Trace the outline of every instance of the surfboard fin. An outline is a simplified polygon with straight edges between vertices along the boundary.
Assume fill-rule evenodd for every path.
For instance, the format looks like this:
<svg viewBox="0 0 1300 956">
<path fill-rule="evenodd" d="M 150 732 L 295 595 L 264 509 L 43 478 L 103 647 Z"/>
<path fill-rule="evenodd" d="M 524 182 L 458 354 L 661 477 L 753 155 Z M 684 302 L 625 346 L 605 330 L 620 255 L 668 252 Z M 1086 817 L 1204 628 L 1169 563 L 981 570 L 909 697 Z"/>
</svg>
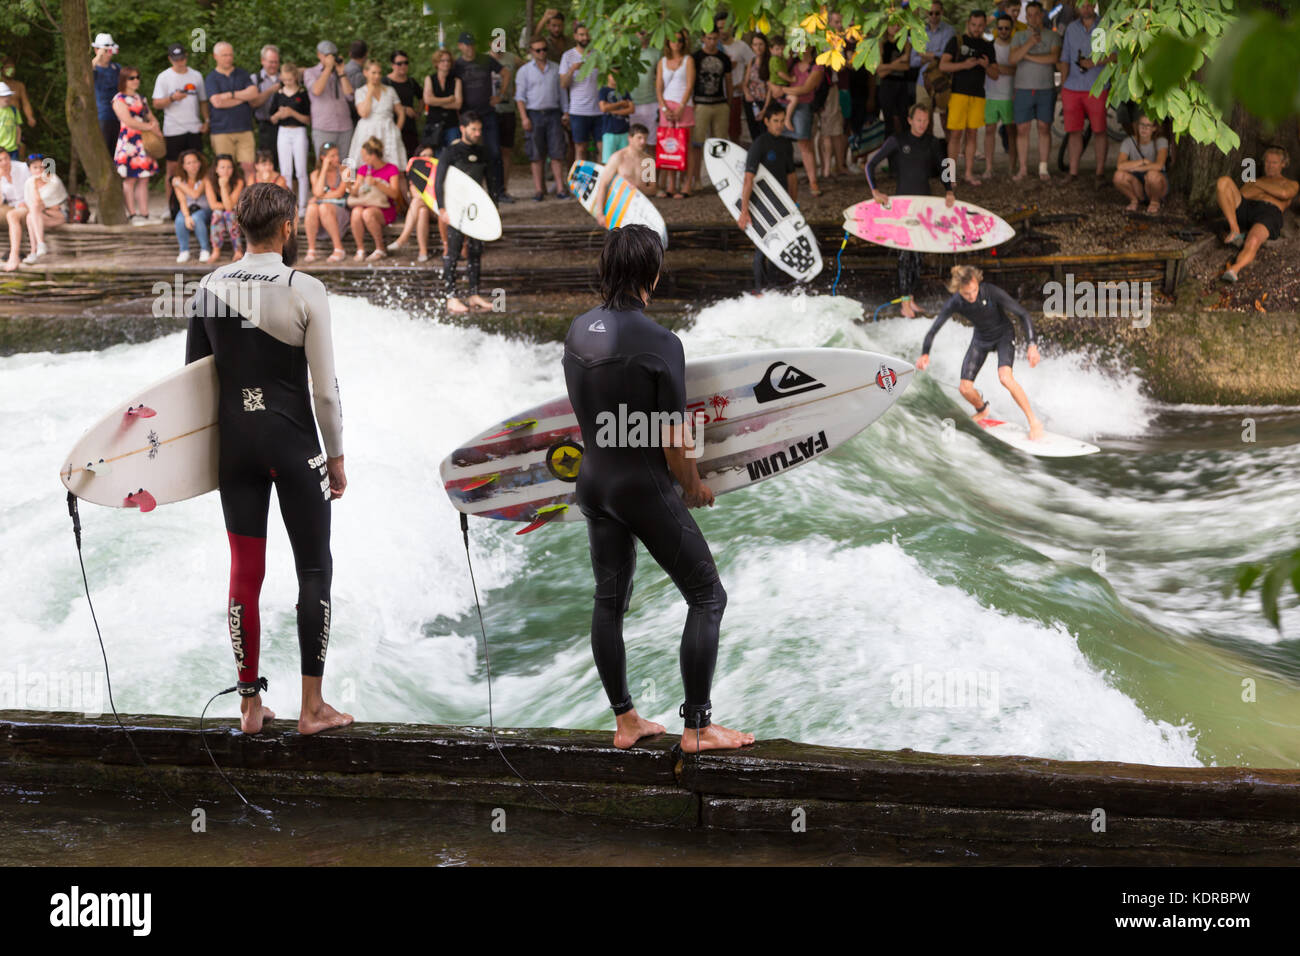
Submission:
<svg viewBox="0 0 1300 956">
<path fill-rule="evenodd" d="M 123 502 L 123 507 L 137 507 L 143 513 L 147 513 L 155 509 L 157 505 L 156 500 L 153 495 L 143 489 L 139 489 L 137 492 L 127 495 Z"/>
<path fill-rule="evenodd" d="M 498 480 L 500 476 L 499 474 L 492 474 L 474 480 L 461 486 L 461 491 L 472 491 Z"/>
<path fill-rule="evenodd" d="M 539 528 L 563 515 L 569 508 L 569 504 L 555 504 L 538 509 L 534 520 L 522 529 L 516 532 L 516 535 L 526 534 Z"/>
<path fill-rule="evenodd" d="M 98 462 L 92 463 L 87 463 L 86 470 L 98 476 L 102 476 L 110 474 L 112 470 L 111 466 L 101 458 Z"/>
<path fill-rule="evenodd" d="M 523 429 L 537 425 L 537 420 L 532 418 L 520 420 L 504 423 L 505 427 L 502 431 L 486 436 L 482 440 L 497 438 L 506 436 Z"/>
<path fill-rule="evenodd" d="M 139 406 L 129 407 L 125 413 L 125 417 L 130 418 L 150 418 L 156 416 L 156 411 L 142 404 Z"/>
</svg>

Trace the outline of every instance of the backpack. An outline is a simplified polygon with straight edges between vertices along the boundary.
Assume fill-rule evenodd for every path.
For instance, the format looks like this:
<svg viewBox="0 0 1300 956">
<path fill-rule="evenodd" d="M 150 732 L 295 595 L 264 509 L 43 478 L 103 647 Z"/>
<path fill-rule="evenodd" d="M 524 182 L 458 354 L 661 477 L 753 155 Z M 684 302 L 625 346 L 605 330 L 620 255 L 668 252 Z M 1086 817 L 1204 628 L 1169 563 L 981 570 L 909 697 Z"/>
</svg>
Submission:
<svg viewBox="0 0 1300 956">
<path fill-rule="evenodd" d="M 65 213 L 67 222 L 84 224 L 90 222 L 90 207 L 84 196 L 78 195 L 71 195 L 68 199 Z"/>
</svg>

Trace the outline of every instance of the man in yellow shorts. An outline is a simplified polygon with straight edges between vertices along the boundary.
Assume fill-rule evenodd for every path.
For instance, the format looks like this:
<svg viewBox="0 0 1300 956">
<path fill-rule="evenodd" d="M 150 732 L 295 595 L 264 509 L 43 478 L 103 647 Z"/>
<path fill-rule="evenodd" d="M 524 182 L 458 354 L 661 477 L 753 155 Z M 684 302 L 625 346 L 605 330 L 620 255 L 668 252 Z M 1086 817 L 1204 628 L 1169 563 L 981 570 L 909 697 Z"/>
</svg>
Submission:
<svg viewBox="0 0 1300 956">
<path fill-rule="evenodd" d="M 952 93 L 948 108 L 948 157 L 955 162 L 964 151 L 966 163 L 965 181 L 974 187 L 983 184 L 974 174 L 975 157 L 978 133 L 985 125 L 985 81 L 989 65 L 996 62 L 994 44 L 983 36 L 986 19 L 984 11 L 975 9 L 969 16 L 965 33 L 950 40 L 940 60 L 939 69 L 952 77 Z"/>
</svg>

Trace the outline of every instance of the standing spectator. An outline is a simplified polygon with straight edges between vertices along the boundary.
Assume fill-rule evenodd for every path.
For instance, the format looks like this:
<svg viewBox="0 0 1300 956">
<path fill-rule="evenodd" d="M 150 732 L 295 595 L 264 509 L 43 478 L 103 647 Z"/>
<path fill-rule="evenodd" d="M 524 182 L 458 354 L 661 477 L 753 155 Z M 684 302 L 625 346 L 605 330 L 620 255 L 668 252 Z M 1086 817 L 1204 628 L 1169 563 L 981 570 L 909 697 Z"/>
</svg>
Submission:
<svg viewBox="0 0 1300 956">
<path fill-rule="evenodd" d="M 269 122 L 277 128 L 277 148 L 279 159 L 279 168 L 285 179 L 296 183 L 300 217 L 305 215 L 310 190 L 307 165 L 308 151 L 308 126 L 310 122 L 310 103 L 308 94 L 301 84 L 301 72 L 294 62 L 284 62 L 279 70 L 282 86 L 274 95 L 270 105 Z"/>
<path fill-rule="evenodd" d="M 536 36 L 528 46 L 533 59 L 520 67 L 515 79 L 516 86 L 515 99 L 521 125 L 525 135 L 535 188 L 534 201 L 544 201 L 543 163 L 549 157 L 559 199 L 567 197 L 561 164 L 565 151 L 565 140 L 562 119 L 567 110 L 567 91 L 561 86 L 559 65 L 548 62 L 548 46 L 542 38 Z"/>
<path fill-rule="evenodd" d="M 876 72 L 876 99 L 884 120 L 887 133 L 897 135 L 904 131 L 911 106 L 922 89 L 912 78 L 916 68 L 911 65 L 913 58 L 910 42 L 905 35 L 900 37 L 901 27 L 891 22 L 881 40 L 880 64 Z M 904 41 L 900 48 L 899 39 Z"/>
<path fill-rule="evenodd" d="M 342 241 L 342 231 L 348 228 L 351 219 L 346 199 L 350 187 L 349 170 L 342 166 L 339 145 L 327 142 L 321 145 L 318 155 L 319 165 L 311 175 L 311 198 L 308 203 L 305 223 L 308 245 L 304 261 L 310 263 L 317 259 L 316 246 L 321 232 L 325 233 L 333 244 L 333 250 L 327 261 L 331 263 L 341 262 L 346 256 Z"/>
<path fill-rule="evenodd" d="M 251 77 L 258 94 L 248 102 L 254 111 L 254 116 L 257 122 L 257 149 L 270 151 L 274 157 L 277 153 L 278 127 L 270 121 L 271 101 L 282 86 L 280 52 L 277 46 L 267 43 L 260 52 L 260 69 Z"/>
<path fill-rule="evenodd" d="M 548 8 L 539 19 L 535 33 L 547 46 L 547 60 L 553 64 L 559 64 L 564 54 L 572 45 L 569 38 L 564 31 L 564 16 L 558 9 Z"/>
<path fill-rule="evenodd" d="M 405 51 L 397 50 L 390 55 L 390 72 L 384 79 L 384 84 L 393 88 L 397 95 L 404 118 L 401 128 L 401 134 L 404 150 L 408 156 L 413 156 L 417 153 L 418 143 L 417 113 L 415 103 L 423 95 L 420 86 L 409 77 L 410 58 Z"/>
<path fill-rule="evenodd" d="M 948 42 L 940 61 L 939 70 L 952 75 L 952 91 L 948 114 L 948 157 L 958 161 L 964 150 L 966 163 L 966 182 L 973 186 L 981 185 L 974 168 L 978 131 L 984 125 L 986 72 L 996 55 L 991 41 L 984 39 L 985 14 L 975 9 L 968 17 L 966 32 L 959 38 L 955 37 Z"/>
<path fill-rule="evenodd" d="M 693 91 L 695 118 L 688 169 L 688 188 L 696 188 L 700 185 L 703 143 L 710 138 L 727 138 L 729 134 L 732 62 L 719 45 L 719 34 L 714 30 L 703 35 L 701 49 L 693 51 L 695 81 Z"/>
<path fill-rule="evenodd" d="M 94 87 L 98 120 L 103 141 L 110 156 L 115 152 L 119 129 L 119 125 L 112 103 L 119 90 L 119 80 L 120 66 L 111 60 L 119 50 L 109 33 L 99 33 L 93 42 L 94 56 L 92 61 Z"/>
<path fill-rule="evenodd" d="M 9 236 L 9 251 L 8 258 L 3 267 L 3 271 L 10 272 L 17 270 L 19 262 L 23 222 L 26 214 L 25 201 L 25 184 L 30 175 L 27 164 L 15 162 L 7 152 L 0 151 L 0 214 L 7 223 Z"/>
<path fill-rule="evenodd" d="M 743 94 L 745 105 L 745 116 L 749 131 L 751 144 L 765 129 L 762 117 L 771 98 L 768 86 L 770 53 L 767 36 L 760 32 L 755 32 L 751 39 L 751 57 L 748 63 L 743 83 Z"/>
<path fill-rule="evenodd" d="M 1090 92 L 1103 67 L 1115 59 L 1114 55 L 1094 59 L 1094 40 L 1104 41 L 1104 33 L 1101 29 L 1094 2 L 1078 3 L 1078 16 L 1065 30 L 1061 53 L 1061 68 L 1064 76 L 1062 91 L 1065 130 L 1069 138 L 1069 180 L 1077 180 L 1079 163 L 1083 149 L 1082 132 L 1085 113 L 1092 128 L 1096 162 L 1095 177 L 1100 182 L 1104 177 L 1109 144 L 1106 112 L 1109 84 L 1104 87 L 1100 96 L 1095 96 Z"/>
<path fill-rule="evenodd" d="M 656 94 L 660 109 L 658 124 L 662 126 L 686 128 L 688 144 L 691 137 L 690 131 L 695 122 L 692 98 L 695 82 L 695 61 L 689 54 L 689 44 L 686 30 L 679 30 L 668 39 L 656 76 Z M 665 191 L 675 199 L 682 199 L 690 196 L 688 170 L 682 172 L 671 170 L 665 171 Z"/>
<path fill-rule="evenodd" d="M 179 174 L 173 177 L 171 183 L 179 208 L 174 218 L 174 226 L 179 248 L 177 263 L 185 263 L 191 259 L 189 233 L 194 232 L 200 246 L 199 262 L 207 263 L 211 255 L 210 247 L 211 209 L 208 202 L 205 180 L 207 169 L 201 151 L 190 149 L 183 152 L 177 159 Z"/>
<path fill-rule="evenodd" d="M 144 144 L 143 133 L 151 132 L 161 137 L 161 129 L 146 100 L 140 93 L 141 75 L 136 67 L 124 67 L 119 72 L 120 92 L 114 97 L 113 108 L 121 128 L 113 157 L 118 174 L 123 180 L 123 190 L 126 209 L 133 226 L 148 225 L 148 182 L 158 171 L 157 163 L 149 154 Z"/>
<path fill-rule="evenodd" d="M 578 24 L 574 30 L 574 47 L 565 52 L 560 63 L 560 82 L 568 93 L 569 105 L 567 110 L 571 135 L 578 161 L 586 160 L 588 142 L 600 142 L 603 123 L 599 102 L 599 76 L 593 68 L 584 79 L 577 78 L 577 74 L 582 68 L 587 48 L 590 42 L 590 34 L 586 25 Z"/>
<path fill-rule="evenodd" d="M 440 48 L 433 55 L 434 74 L 425 76 L 423 90 L 423 101 L 426 107 L 425 124 L 422 142 L 438 151 L 459 136 L 458 114 L 463 102 L 461 81 L 455 76 L 453 60 L 450 52 Z"/>
<path fill-rule="evenodd" d="M 229 154 L 220 154 L 216 157 L 205 184 L 205 192 L 211 212 L 210 235 L 212 251 L 209 261 L 212 265 L 219 261 L 223 242 L 229 240 L 233 253 L 233 261 L 238 261 L 243 256 L 243 240 L 235 215 L 235 209 L 245 185 L 242 168 Z"/>
<path fill-rule="evenodd" d="M 350 44 L 349 53 L 349 59 L 343 68 L 354 90 L 359 90 L 365 82 L 365 69 L 367 61 L 368 45 L 364 40 L 355 40 Z"/>
<path fill-rule="evenodd" d="M 1146 199 L 1149 203 L 1147 213 L 1153 216 L 1159 214 L 1163 198 L 1167 195 L 1169 186 L 1165 171 L 1170 142 L 1163 136 L 1155 137 L 1156 125 L 1146 114 L 1139 114 L 1136 126 L 1136 135 L 1128 137 L 1122 142 L 1113 183 L 1130 200 L 1126 211 L 1137 212 L 1141 200 Z"/>
<path fill-rule="evenodd" d="M 846 61 L 842 68 L 837 70 L 828 70 L 824 104 L 816 116 L 816 126 L 824 179 L 828 179 L 837 174 L 844 173 L 848 150 L 844 122 L 848 104 L 841 101 L 841 91 L 849 88 L 850 68 L 847 58 L 852 55 L 845 50 Z M 830 12 L 827 19 L 827 30 L 842 37 L 844 33 L 843 17 L 839 12 Z"/>
<path fill-rule="evenodd" d="M 792 119 L 793 129 L 787 129 L 784 134 L 788 138 L 795 140 L 799 149 L 803 166 L 809 180 L 809 191 L 813 197 L 820 197 L 822 193 L 818 186 L 815 156 L 812 146 L 812 104 L 817 89 L 825 80 L 824 67 L 815 63 L 812 48 L 805 47 L 792 71 L 792 84 L 787 87 L 773 85 L 772 91 L 775 96 L 797 96 L 797 103 Z"/>
<path fill-rule="evenodd" d="M 354 88 L 346 76 L 343 63 L 339 62 L 337 47 L 331 41 L 323 40 L 316 45 L 318 64 L 304 71 L 303 84 L 307 88 L 311 109 L 311 134 L 317 162 L 321 161 L 323 148 L 328 142 L 337 146 L 342 155 L 347 155 L 351 144 L 353 124 L 349 105 L 354 96 Z"/>
<path fill-rule="evenodd" d="M 497 202 L 502 191 L 501 144 L 496 108 L 500 95 L 496 88 L 499 84 L 502 67 L 496 59 L 476 54 L 475 39 L 472 33 L 462 32 L 458 39 L 459 58 L 454 62 L 454 73 L 461 83 L 462 97 L 462 109 L 475 113 L 481 119 L 481 135 L 479 145 L 487 157 L 486 183 L 489 194 Z"/>
<path fill-rule="evenodd" d="M 215 155 L 229 154 L 240 165 L 244 179 L 251 179 L 256 148 L 256 141 L 253 131 L 253 115 L 250 103 L 259 93 L 248 72 L 235 65 L 233 47 L 229 42 L 221 41 L 214 45 L 212 53 L 217 66 L 205 76 L 205 86 L 209 98 L 210 112 L 211 146 Z"/>
<path fill-rule="evenodd" d="M 26 157 L 29 175 L 24 186 L 24 203 L 21 207 L 25 212 L 31 250 L 22 262 L 31 265 L 48 252 L 44 237 L 46 230 L 66 224 L 66 208 L 68 194 L 64 185 L 53 171 L 53 164 L 46 165 L 44 156 L 34 153 Z"/>
<path fill-rule="evenodd" d="M 354 257 L 356 261 L 375 261 L 386 257 L 384 238 L 384 228 L 395 221 L 402 174 L 397 166 L 384 160 L 384 142 L 372 136 L 360 143 L 360 157 L 363 163 L 357 170 L 350 187 L 348 201 L 351 208 L 351 230 L 357 249 Z M 367 229 L 376 247 L 366 256 L 364 239 Z M 366 72 L 367 83 L 370 79 L 369 65 Z"/>
<path fill-rule="evenodd" d="M 927 41 L 923 51 L 912 50 L 911 66 L 915 73 L 915 101 L 933 114 L 936 109 L 940 110 L 939 125 L 946 129 L 947 121 L 948 94 L 951 84 L 949 76 L 937 69 L 942 54 L 956 34 L 954 28 L 943 20 L 944 12 L 941 0 L 931 0 L 925 25 Z"/>
<path fill-rule="evenodd" d="M 522 58 L 507 48 L 499 53 L 493 52 L 489 55 L 503 67 L 501 71 L 493 74 L 493 89 L 496 100 L 495 110 L 499 129 L 498 178 L 500 185 L 500 193 L 496 200 L 498 204 L 515 202 L 509 191 L 509 174 L 514 146 L 517 117 L 514 99 L 514 76 L 522 64 Z"/>
<path fill-rule="evenodd" d="M 13 104 L 13 92 L 7 83 L 0 81 L 0 152 L 6 153 L 13 159 L 18 159 L 22 130 L 22 118 L 18 107 Z"/>
<path fill-rule="evenodd" d="M 725 12 L 720 11 L 715 16 L 714 25 L 719 37 L 719 45 L 732 64 L 730 109 L 728 133 L 730 140 L 739 144 L 742 136 L 742 116 L 745 112 L 744 85 L 748 66 L 755 56 L 753 49 L 739 37 L 735 36 L 731 28 L 732 17 Z"/>
<path fill-rule="evenodd" d="M 0 79 L 11 88 L 13 97 L 12 105 L 18 107 L 24 116 L 28 126 L 35 127 L 36 123 L 35 115 L 28 97 L 26 86 L 24 82 L 16 78 L 16 62 L 14 56 L 6 54 L 0 60 Z"/>
<path fill-rule="evenodd" d="M 1008 139 L 1007 147 L 1009 171 L 1014 174 L 1017 153 L 1016 132 L 1013 109 L 1013 86 L 1016 67 L 1010 63 L 1010 58 L 1013 21 L 1007 13 L 999 13 L 995 21 L 995 34 L 993 43 L 996 59 L 990 63 L 985 83 L 985 177 L 993 177 L 996 163 L 996 133 L 999 122 L 1003 124 Z"/>
<path fill-rule="evenodd" d="M 1045 25 L 1043 7 L 1039 0 L 1030 0 L 1026 7 L 1027 29 L 1013 37 L 1010 62 L 1015 67 L 1013 113 L 1017 128 L 1016 145 L 1020 168 L 1012 179 L 1018 181 L 1026 178 L 1031 125 L 1036 125 L 1038 144 L 1038 177 L 1044 181 L 1049 180 L 1048 159 L 1050 152 L 1052 123 L 1054 118 L 1056 89 L 1055 75 L 1060 57 L 1061 37 Z"/>
<path fill-rule="evenodd" d="M 630 120 L 634 107 L 629 95 L 619 91 L 615 74 L 611 73 L 607 78 L 607 85 L 600 88 L 598 104 L 602 114 L 601 148 L 600 155 L 602 163 L 608 163 L 612 155 L 628 145 Z"/>
<path fill-rule="evenodd" d="M 167 195 L 170 200 L 172 193 L 172 180 L 175 175 L 181 155 L 188 151 L 201 151 L 203 147 L 202 137 L 208 128 L 208 106 L 204 79 L 198 71 L 188 66 L 187 50 L 180 44 L 172 44 L 168 49 L 170 68 L 157 75 L 151 96 L 153 108 L 163 113 L 162 130 L 166 146 L 166 165 Z"/>
<path fill-rule="evenodd" d="M 383 67 L 379 61 L 371 59 L 366 62 L 364 73 L 364 85 L 356 92 L 355 101 L 359 117 L 348 160 L 354 167 L 361 159 L 362 143 L 376 138 L 382 145 L 381 156 L 386 156 L 399 170 L 405 166 L 407 157 L 403 146 L 400 128 L 406 119 L 394 88 L 383 83 Z"/>
<path fill-rule="evenodd" d="M 640 45 L 639 58 L 643 68 L 631 93 L 631 97 L 634 107 L 631 121 L 645 126 L 649 132 L 646 145 L 654 146 L 656 142 L 656 130 L 659 108 L 656 95 L 656 78 L 658 71 L 658 63 L 661 53 L 649 46 L 650 33 L 646 31 L 638 31 L 637 35 Z"/>
</svg>

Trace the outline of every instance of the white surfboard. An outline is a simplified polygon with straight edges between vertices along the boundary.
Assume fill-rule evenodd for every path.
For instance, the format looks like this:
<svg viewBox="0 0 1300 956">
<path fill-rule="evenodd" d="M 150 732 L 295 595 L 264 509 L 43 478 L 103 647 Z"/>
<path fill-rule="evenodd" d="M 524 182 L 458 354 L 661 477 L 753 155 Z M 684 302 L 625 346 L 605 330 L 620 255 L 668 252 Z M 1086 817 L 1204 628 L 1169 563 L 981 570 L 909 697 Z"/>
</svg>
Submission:
<svg viewBox="0 0 1300 956">
<path fill-rule="evenodd" d="M 716 495 L 746 488 L 826 454 L 870 425 L 900 397 L 912 379 L 914 366 L 896 357 L 855 349 L 818 348 L 751 352 L 693 360 L 686 364 L 687 414 L 702 414 L 702 452 L 697 460 L 700 474 Z M 583 453 L 581 433 L 567 397 L 558 397 L 493 425 L 455 450 L 441 463 L 440 473 L 452 504 L 460 511 L 482 517 L 529 522 L 520 535 L 553 520 L 582 520 L 573 495 Z"/>
<path fill-rule="evenodd" d="M 656 231 L 659 235 L 664 248 L 669 247 L 666 225 L 661 214 L 649 198 L 620 175 L 614 175 L 607 190 L 602 211 L 608 230 L 634 224 L 644 225 Z M 568 186 L 585 210 L 595 217 L 596 184 L 605 166 L 589 161 L 575 161 L 567 177 Z"/>
<path fill-rule="evenodd" d="M 136 507 L 147 512 L 156 505 L 184 500 L 216 489 L 218 476 L 218 379 L 212 355 L 176 371 L 128 397 L 90 428 L 67 455 L 59 475 L 66 487 L 82 500 L 111 507 Z"/>
<path fill-rule="evenodd" d="M 1030 440 L 1027 425 L 1022 421 L 1007 421 L 994 416 L 975 422 L 983 433 L 1023 452 L 1039 457 L 1061 458 L 1082 456 L 1100 452 L 1099 447 L 1083 441 L 1047 431 L 1037 440 Z"/>
<path fill-rule="evenodd" d="M 992 248 L 1013 238 L 1016 230 L 995 214 L 967 201 L 958 201 L 949 209 L 943 197 L 914 195 L 891 196 L 886 207 L 871 199 L 844 209 L 844 228 L 846 232 L 872 243 L 896 249 L 933 253 L 950 253 Z"/>
<path fill-rule="evenodd" d="M 761 164 L 756 172 L 750 201 L 751 225 L 744 232 L 771 261 L 789 275 L 801 282 L 810 281 L 821 272 L 823 265 L 816 237 L 782 184 Z M 704 146 L 704 160 L 707 172 L 725 206 L 735 220 L 740 218 L 747 149 L 722 138 L 708 138 Z"/>
<path fill-rule="evenodd" d="M 450 219 L 449 224 L 465 235 L 483 241 L 494 241 L 502 236 L 502 225 L 497 207 L 488 194 L 480 185 L 459 169 L 452 167 L 447 170 L 444 186 L 445 205 Z"/>
</svg>

